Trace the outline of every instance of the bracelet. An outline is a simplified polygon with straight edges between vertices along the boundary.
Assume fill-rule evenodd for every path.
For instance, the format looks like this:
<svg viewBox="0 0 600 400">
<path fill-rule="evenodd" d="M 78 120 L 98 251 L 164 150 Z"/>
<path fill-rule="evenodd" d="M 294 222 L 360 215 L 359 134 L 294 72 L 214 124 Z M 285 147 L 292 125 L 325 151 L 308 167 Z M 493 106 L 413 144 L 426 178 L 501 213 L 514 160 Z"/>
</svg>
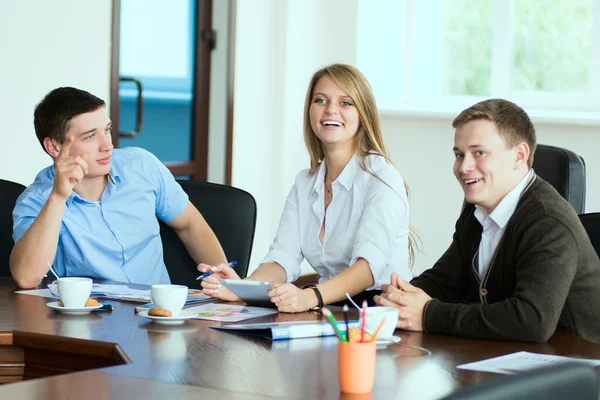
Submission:
<svg viewBox="0 0 600 400">
<path fill-rule="evenodd" d="M 305 289 L 310 288 L 314 290 L 318 301 L 318 305 L 312 309 L 316 310 L 321 309 L 324 305 L 322 296 L 316 284 L 310 284 L 306 285 L 302 288 Z"/>
</svg>

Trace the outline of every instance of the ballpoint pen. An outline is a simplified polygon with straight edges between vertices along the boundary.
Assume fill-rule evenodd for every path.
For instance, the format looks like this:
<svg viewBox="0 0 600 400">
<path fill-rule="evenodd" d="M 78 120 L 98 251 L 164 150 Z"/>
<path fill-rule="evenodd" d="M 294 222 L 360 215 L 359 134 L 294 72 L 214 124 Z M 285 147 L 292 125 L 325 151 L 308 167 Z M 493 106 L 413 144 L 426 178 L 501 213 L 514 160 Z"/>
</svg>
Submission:
<svg viewBox="0 0 600 400">
<path fill-rule="evenodd" d="M 208 277 L 213 273 L 212 271 L 208 271 L 197 277 L 196 280 L 200 280 Z M 227 264 L 228 267 L 233 267 L 237 265 L 238 263 L 237 261 L 233 261 Z"/>
<path fill-rule="evenodd" d="M 344 335 L 342 334 L 337 325 L 337 323 L 332 313 L 328 308 L 324 307 L 323 307 L 321 311 L 322 311 L 323 315 L 328 318 L 328 320 L 333 328 L 335 333 L 342 342 L 347 343 L 348 341 Z"/>
</svg>

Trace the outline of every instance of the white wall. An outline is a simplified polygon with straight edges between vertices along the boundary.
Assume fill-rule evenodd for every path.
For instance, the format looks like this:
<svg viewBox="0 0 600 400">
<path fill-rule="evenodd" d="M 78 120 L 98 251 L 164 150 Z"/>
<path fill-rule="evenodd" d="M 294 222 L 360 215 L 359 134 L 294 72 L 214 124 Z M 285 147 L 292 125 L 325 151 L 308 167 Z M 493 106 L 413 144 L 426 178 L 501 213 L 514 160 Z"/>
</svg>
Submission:
<svg viewBox="0 0 600 400">
<path fill-rule="evenodd" d="M 308 158 L 302 136 L 303 103 L 310 75 L 319 68 L 334 61 L 356 64 L 356 23 L 358 8 L 357 1 L 238 0 L 237 19 L 233 175 L 233 184 L 251 192 L 258 202 L 258 220 L 251 269 L 255 268 L 265 255 L 274 236 L 286 196 L 298 171 L 308 167 Z M 453 155 L 453 114 L 414 113 L 382 114 L 384 136 L 395 162 L 411 187 L 411 222 L 422 236 L 424 253 L 419 255 L 412 273 L 418 274 L 433 264 L 448 247 L 462 202 L 462 192 L 452 173 Z M 600 181 L 593 178 L 600 175 L 600 162 L 595 161 L 594 154 L 600 146 L 599 126 L 562 124 L 539 118 L 532 112 L 532 119 L 537 129 L 539 142 L 566 147 L 583 156 L 587 164 L 587 212 L 600 211 Z"/>
<path fill-rule="evenodd" d="M 419 232 L 423 240 L 424 254 L 419 255 L 412 274 L 418 274 L 433 265 L 450 244 L 455 221 L 459 214 L 463 198 L 462 191 L 452 173 L 452 168 L 454 159 L 452 150 L 454 130 L 450 125 L 455 114 L 444 117 L 404 116 L 385 115 L 382 120 L 386 139 L 395 162 L 410 185 L 411 193 L 411 222 Z M 587 187 L 586 212 L 600 211 L 600 182 L 592 177 L 600 176 L 600 163 L 595 156 L 600 146 L 600 128 L 591 126 L 580 126 L 554 123 L 550 124 L 532 115 L 532 120 L 535 126 L 539 143 L 557 145 L 574 151 L 585 159 L 587 170 Z"/>
<path fill-rule="evenodd" d="M 0 136 L 4 149 L 0 162 L 0 178 L 30 185 L 39 170 L 51 163 L 51 159 L 45 153 L 36 138 L 33 127 L 33 112 L 35 106 L 48 91 L 60 86 L 73 86 L 89 91 L 108 102 L 110 77 L 110 38 L 112 1 L 82 0 L 23 0 L 15 1 L 1 0 L 0 6 L 0 52 L 2 59 L 0 66 L 0 118 L 2 125 Z"/>
<path fill-rule="evenodd" d="M 266 254 L 275 234 L 281 211 L 296 174 L 309 166 L 308 155 L 304 147 L 302 132 L 304 97 L 312 73 L 324 65 L 338 61 L 354 63 L 356 56 L 356 48 L 352 40 L 344 40 L 356 36 L 355 25 L 357 0 L 330 0 L 326 2 L 315 0 L 296 1 L 292 0 L 238 0 L 237 13 L 235 66 L 234 133 L 232 184 L 253 193 L 258 205 L 258 217 L 250 270 L 255 269 Z M 343 27 L 343 31 L 332 35 L 330 27 Z"/>
</svg>

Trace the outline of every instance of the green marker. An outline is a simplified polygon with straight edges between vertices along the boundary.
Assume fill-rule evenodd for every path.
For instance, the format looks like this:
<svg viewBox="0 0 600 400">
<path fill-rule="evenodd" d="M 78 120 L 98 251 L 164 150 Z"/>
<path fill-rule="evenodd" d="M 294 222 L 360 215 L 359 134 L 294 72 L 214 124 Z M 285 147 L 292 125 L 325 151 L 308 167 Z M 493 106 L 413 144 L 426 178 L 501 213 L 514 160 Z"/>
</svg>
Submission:
<svg viewBox="0 0 600 400">
<path fill-rule="evenodd" d="M 328 309 L 324 307 L 322 310 L 323 314 L 326 316 L 333 327 L 337 335 L 342 342 L 346 343 L 348 342 L 340 331 L 337 325 L 337 323 L 331 311 Z"/>
</svg>

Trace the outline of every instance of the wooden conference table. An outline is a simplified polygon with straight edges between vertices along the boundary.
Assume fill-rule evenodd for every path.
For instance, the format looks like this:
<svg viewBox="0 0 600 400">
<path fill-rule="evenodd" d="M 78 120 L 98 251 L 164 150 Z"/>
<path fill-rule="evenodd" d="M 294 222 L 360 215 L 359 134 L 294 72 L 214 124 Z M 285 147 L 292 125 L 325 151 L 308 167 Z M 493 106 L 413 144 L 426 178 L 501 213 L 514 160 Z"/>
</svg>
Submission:
<svg viewBox="0 0 600 400">
<path fill-rule="evenodd" d="M 160 326 L 134 314 L 134 304 L 113 301 L 114 312 L 96 312 L 82 316 L 62 315 L 45 306 L 51 299 L 14 293 L 17 285 L 9 278 L 0 278 L 0 382 L 14 382 L 0 386 L 0 399 L 55 399 L 84 398 L 88 400 L 122 398 L 169 399 L 255 399 L 278 398 L 315 399 L 411 399 L 440 397 L 461 387 L 497 377 L 493 374 L 455 369 L 457 365 L 523 350 L 542 353 L 593 358 L 600 358 L 600 346 L 566 333 L 557 333 L 545 344 L 516 343 L 468 339 L 432 334 L 396 331 L 403 343 L 424 347 L 432 351 L 432 356 L 422 357 L 419 351 L 394 345 L 378 351 L 375 383 L 372 393 L 366 396 L 347 396 L 340 393 L 337 378 L 337 340 L 333 338 L 315 338 L 273 342 L 265 339 L 218 332 L 208 328 L 218 323 L 191 319 L 181 326 Z M 270 315 L 260 320 L 322 319 L 318 313 Z"/>
</svg>

